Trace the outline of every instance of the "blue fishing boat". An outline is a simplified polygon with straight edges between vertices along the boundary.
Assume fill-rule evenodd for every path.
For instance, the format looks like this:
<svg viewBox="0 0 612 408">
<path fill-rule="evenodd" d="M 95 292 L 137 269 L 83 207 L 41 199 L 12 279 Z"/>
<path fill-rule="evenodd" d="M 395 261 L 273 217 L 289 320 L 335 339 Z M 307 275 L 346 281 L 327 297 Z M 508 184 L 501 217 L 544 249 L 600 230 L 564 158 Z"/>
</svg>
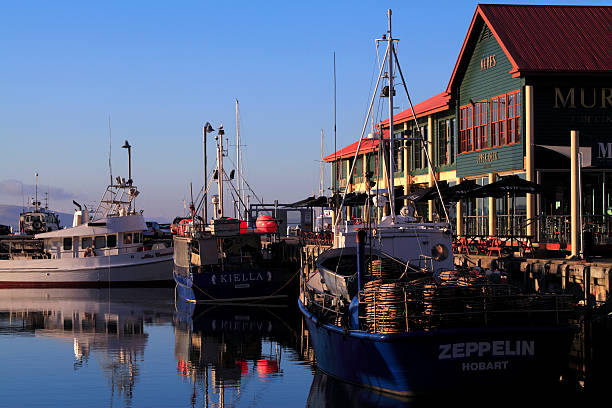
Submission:
<svg viewBox="0 0 612 408">
<path fill-rule="evenodd" d="M 510 283 L 507 276 L 498 271 L 453 270 L 449 223 L 420 223 L 394 215 L 393 156 L 388 159 L 390 216 L 385 220 L 370 218 L 369 201 L 376 205 L 378 198 L 366 201 L 364 212 L 366 220 L 362 225 L 341 228 L 342 203 L 336 210 L 337 217 L 334 223 L 334 247 L 320 254 L 313 268 L 305 268 L 301 276 L 299 307 L 304 317 L 315 353 L 317 367 L 328 375 L 350 383 L 401 396 L 436 393 L 442 390 L 464 391 L 517 384 L 539 386 L 557 381 L 567 363 L 571 343 L 575 334 L 573 297 L 563 294 L 525 293 Z M 398 68 L 404 84 L 391 33 L 391 13 L 389 9 L 389 30 L 381 40 L 387 47 L 374 95 L 382 78 L 389 80 L 382 93 L 389 99 L 389 128 L 393 128 L 393 61 Z M 423 148 L 431 170 L 432 166 L 427 148 Z M 385 61 L 389 70 L 383 74 Z M 373 96 L 366 124 L 374 101 Z M 440 189 L 434 185 L 441 200 Z M 390 145 L 394 145 L 392 131 Z"/>
</svg>

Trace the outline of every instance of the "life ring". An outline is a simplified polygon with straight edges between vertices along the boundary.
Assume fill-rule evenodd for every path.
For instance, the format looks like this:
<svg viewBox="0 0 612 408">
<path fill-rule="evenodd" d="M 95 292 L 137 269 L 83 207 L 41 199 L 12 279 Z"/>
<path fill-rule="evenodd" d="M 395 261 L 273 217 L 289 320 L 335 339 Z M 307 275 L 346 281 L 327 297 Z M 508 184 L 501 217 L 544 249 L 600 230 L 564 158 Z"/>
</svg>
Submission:
<svg viewBox="0 0 612 408">
<path fill-rule="evenodd" d="M 42 229 L 43 225 L 41 221 L 39 220 L 34 220 L 32 223 L 32 225 L 33 229 L 38 230 Z"/>
</svg>

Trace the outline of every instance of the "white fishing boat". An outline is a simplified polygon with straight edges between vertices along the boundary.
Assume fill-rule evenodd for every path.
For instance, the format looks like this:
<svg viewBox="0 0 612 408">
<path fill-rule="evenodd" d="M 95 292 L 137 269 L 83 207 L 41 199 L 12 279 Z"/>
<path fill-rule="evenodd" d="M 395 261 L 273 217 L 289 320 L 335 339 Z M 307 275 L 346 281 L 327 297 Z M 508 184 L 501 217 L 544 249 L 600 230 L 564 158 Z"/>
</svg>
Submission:
<svg viewBox="0 0 612 408">
<path fill-rule="evenodd" d="M 141 211 L 136 211 L 134 199 L 140 194 L 132 181 L 130 164 L 130 176 L 127 181 L 118 177 L 107 188 L 97 208 L 90 217 L 88 209 L 75 202 L 78 208 L 75 212 L 72 227 L 38 234 L 33 237 L 15 236 L 0 240 L 0 288 L 13 287 L 37 287 L 124 286 L 132 285 L 145 286 L 166 284 L 172 281 L 172 265 L 173 249 L 170 244 L 162 241 L 144 242 L 143 233 L 147 228 Z M 130 147 L 126 140 L 125 146 L 130 151 Z"/>
</svg>

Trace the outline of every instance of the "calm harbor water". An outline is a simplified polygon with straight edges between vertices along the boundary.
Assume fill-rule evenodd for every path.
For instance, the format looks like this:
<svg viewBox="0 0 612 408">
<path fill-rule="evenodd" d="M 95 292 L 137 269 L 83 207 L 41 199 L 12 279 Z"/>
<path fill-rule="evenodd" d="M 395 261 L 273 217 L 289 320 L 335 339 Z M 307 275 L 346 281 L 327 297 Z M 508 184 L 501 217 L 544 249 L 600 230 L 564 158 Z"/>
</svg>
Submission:
<svg viewBox="0 0 612 408">
<path fill-rule="evenodd" d="M 384 396 L 334 380 L 318 372 L 312 362 L 313 352 L 303 331 L 302 319 L 295 305 L 270 306 L 252 305 L 197 306 L 176 300 L 172 288 L 148 289 L 3 289 L 0 294 L 0 407 L 34 406 L 39 407 L 103 406 L 114 407 L 301 407 L 370 406 L 375 407 L 410 406 L 436 406 L 438 401 L 427 399 L 405 401 Z M 555 399 L 562 395 L 565 402 L 583 397 L 579 389 L 570 387 L 554 395 Z M 467 398 L 476 401 L 476 395 Z"/>
</svg>

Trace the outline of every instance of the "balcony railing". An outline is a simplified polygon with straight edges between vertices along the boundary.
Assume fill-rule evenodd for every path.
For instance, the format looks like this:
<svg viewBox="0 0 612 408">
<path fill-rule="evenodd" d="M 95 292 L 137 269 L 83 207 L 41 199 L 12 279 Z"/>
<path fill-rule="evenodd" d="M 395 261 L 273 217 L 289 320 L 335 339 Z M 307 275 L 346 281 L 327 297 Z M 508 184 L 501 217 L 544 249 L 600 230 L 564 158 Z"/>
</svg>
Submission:
<svg viewBox="0 0 612 408">
<path fill-rule="evenodd" d="M 527 225 L 531 222 L 535 225 L 533 230 L 537 235 L 533 237 L 534 241 L 544 243 L 567 244 L 571 242 L 571 217 L 567 215 L 541 216 L 528 220 L 525 215 L 496 215 L 496 234 L 507 236 L 527 236 Z M 583 239 L 588 240 L 596 245 L 612 244 L 612 215 L 583 215 L 583 222 L 581 228 L 583 235 Z M 463 216 L 465 235 L 488 235 L 489 231 L 488 216 Z"/>
</svg>

